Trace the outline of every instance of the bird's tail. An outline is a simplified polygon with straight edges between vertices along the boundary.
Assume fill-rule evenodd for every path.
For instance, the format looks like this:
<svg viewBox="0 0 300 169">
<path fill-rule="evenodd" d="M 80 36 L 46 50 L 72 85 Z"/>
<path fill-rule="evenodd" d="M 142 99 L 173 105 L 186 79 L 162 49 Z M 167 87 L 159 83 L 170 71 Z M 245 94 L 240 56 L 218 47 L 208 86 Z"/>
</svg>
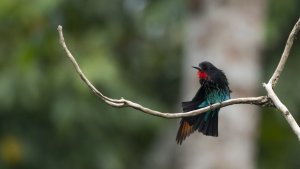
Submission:
<svg viewBox="0 0 300 169">
<path fill-rule="evenodd" d="M 189 122 L 184 118 L 183 118 L 180 123 L 180 126 L 178 130 L 176 139 L 177 143 L 178 144 L 182 144 L 183 140 L 185 140 L 185 138 L 189 136 L 189 135 L 195 131 L 195 130 L 191 124 L 189 124 Z"/>
<path fill-rule="evenodd" d="M 205 135 L 209 136 L 213 136 L 217 137 L 218 135 L 218 113 L 220 109 L 217 109 L 210 111 L 196 116 L 183 118 L 180 123 L 180 126 L 177 135 L 176 139 L 178 144 L 181 144 L 185 138 L 195 131 L 197 130 Z M 185 112 L 193 110 L 199 109 L 198 105 L 201 103 L 198 101 L 191 101 L 189 102 L 183 102 L 182 105 L 183 111 Z"/>
<path fill-rule="evenodd" d="M 196 122 L 193 126 L 193 128 L 199 132 L 203 133 L 204 135 L 217 137 L 218 135 L 218 115 L 219 109 L 218 109 L 208 112 L 204 113 L 197 116 L 194 118 L 198 118 L 194 121 Z"/>
<path fill-rule="evenodd" d="M 217 137 L 218 135 L 218 112 L 216 109 L 215 112 L 209 112 L 198 115 L 193 117 L 183 118 L 180 123 L 180 126 L 178 130 L 176 139 L 177 143 L 178 144 L 182 144 L 183 141 L 191 134 L 195 131 L 197 130 L 205 135 Z"/>
</svg>

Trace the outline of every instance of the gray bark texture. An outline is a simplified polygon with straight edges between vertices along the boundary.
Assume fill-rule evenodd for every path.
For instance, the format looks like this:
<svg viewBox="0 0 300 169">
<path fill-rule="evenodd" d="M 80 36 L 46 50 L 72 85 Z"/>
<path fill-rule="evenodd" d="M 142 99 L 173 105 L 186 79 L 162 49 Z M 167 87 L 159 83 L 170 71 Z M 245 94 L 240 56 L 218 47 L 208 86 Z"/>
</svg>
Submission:
<svg viewBox="0 0 300 169">
<path fill-rule="evenodd" d="M 223 70 L 227 76 L 232 91 L 231 98 L 253 96 L 257 96 L 258 89 L 262 87 L 260 78 L 261 68 L 259 56 L 263 38 L 263 24 L 265 12 L 265 0 L 255 0 L 251 1 L 243 0 L 201 0 L 189 0 L 189 7 L 190 11 L 186 23 L 185 55 L 183 61 L 182 101 L 187 101 L 191 99 L 199 88 L 199 84 L 196 73 L 191 66 L 196 65 L 203 61 L 210 61 L 217 67 Z M 169 168 L 188 169 L 251 169 L 256 168 L 255 158 L 256 152 L 256 143 L 258 132 L 257 128 L 259 120 L 258 107 L 249 105 L 234 105 L 221 109 L 219 117 L 219 137 L 208 137 L 196 132 L 185 140 L 182 146 L 176 145 L 175 138 L 179 122 L 162 132 L 161 136 L 153 147 L 153 150 L 146 159 L 146 168 L 161 168 L 165 169 Z"/>
</svg>

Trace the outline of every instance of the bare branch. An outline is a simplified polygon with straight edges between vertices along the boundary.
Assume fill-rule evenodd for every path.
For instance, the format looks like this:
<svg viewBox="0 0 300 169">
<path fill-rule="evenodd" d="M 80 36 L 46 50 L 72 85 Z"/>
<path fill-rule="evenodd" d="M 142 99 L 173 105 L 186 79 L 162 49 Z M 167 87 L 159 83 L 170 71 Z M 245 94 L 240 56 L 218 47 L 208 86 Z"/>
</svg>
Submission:
<svg viewBox="0 0 300 169">
<path fill-rule="evenodd" d="M 275 93 L 273 89 L 273 88 L 276 84 L 280 76 L 280 75 L 284 68 L 287 59 L 289 55 L 294 41 L 298 32 L 299 32 L 300 28 L 300 18 L 299 18 L 292 30 L 287 40 L 285 48 L 278 65 L 272 76 L 267 84 L 264 83 L 263 85 L 266 90 L 268 94 L 268 96 L 272 101 L 276 108 L 282 113 L 289 124 L 298 138 L 298 139 L 300 143 L 300 128 L 299 126 L 285 105 L 283 104 Z"/>
<path fill-rule="evenodd" d="M 287 121 L 297 136 L 299 141 L 300 141 L 300 130 L 299 126 L 295 120 L 292 115 L 284 104 L 280 101 L 278 97 L 273 90 L 272 87 L 271 83 L 266 84 L 264 83 L 263 85 L 265 88 L 268 94 L 268 96 L 273 102 L 277 109 L 282 112 Z"/>
<path fill-rule="evenodd" d="M 272 84 L 272 88 L 274 88 L 279 79 L 280 75 L 283 70 L 287 59 L 290 53 L 290 51 L 292 47 L 294 40 L 296 37 L 296 36 L 300 29 L 300 17 L 294 26 L 290 34 L 286 43 L 285 48 L 282 55 L 278 65 L 276 69 L 273 74 L 268 83 L 270 83 Z"/>
<path fill-rule="evenodd" d="M 77 72 L 80 76 L 81 78 L 94 93 L 104 101 L 108 104 L 112 105 L 113 106 L 120 106 L 124 104 L 119 102 L 121 101 L 113 99 L 112 99 L 105 96 L 95 88 L 92 84 L 86 77 L 81 70 L 77 62 L 67 47 L 65 43 L 65 42 L 62 30 L 62 26 L 59 25 L 57 29 L 58 30 L 60 39 L 60 43 L 67 54 L 68 57 L 71 61 Z"/>
<path fill-rule="evenodd" d="M 245 104 L 262 105 L 266 105 L 268 102 L 269 101 L 267 97 L 265 96 L 262 96 L 258 97 L 254 97 L 240 98 L 227 100 L 221 103 L 216 103 L 206 107 L 199 109 L 187 112 L 173 113 L 165 113 L 150 109 L 142 106 L 136 103 L 123 99 L 125 106 L 131 107 L 133 108 L 141 111 L 148 114 L 165 118 L 179 118 L 193 116 L 203 113 L 207 112 L 207 111 L 219 108 L 224 107 L 235 104 Z"/>
<path fill-rule="evenodd" d="M 287 121 L 292 128 L 295 133 L 300 141 L 300 130 L 299 126 L 287 108 L 279 99 L 273 90 L 273 88 L 277 83 L 281 73 L 283 70 L 287 59 L 289 55 L 295 38 L 300 29 L 300 17 L 292 30 L 287 41 L 285 48 L 278 65 L 272 76 L 267 84 L 263 84 L 269 96 L 250 97 L 233 99 L 227 100 L 221 103 L 216 103 L 212 105 L 196 110 L 188 112 L 172 113 L 166 113 L 150 109 L 139 104 L 123 98 L 119 99 L 113 99 L 106 96 L 99 92 L 86 77 L 81 70 L 78 64 L 75 59 L 71 53 L 68 49 L 65 43 L 61 26 L 58 26 L 57 31 L 58 29 L 61 44 L 79 75 L 84 82 L 93 92 L 96 95 L 110 106 L 119 108 L 126 107 L 130 107 L 145 113 L 148 114 L 165 118 L 179 118 L 193 116 L 215 109 L 231 105 L 238 104 L 251 104 L 261 106 L 271 106 L 275 105 L 278 110 L 282 112 Z"/>
<path fill-rule="evenodd" d="M 139 104 L 123 98 L 119 99 L 113 99 L 106 96 L 99 92 L 86 77 L 79 66 L 77 62 L 67 47 L 64 40 L 62 28 L 61 26 L 58 26 L 57 31 L 58 29 L 60 39 L 60 43 L 64 49 L 67 54 L 68 58 L 70 59 L 79 75 L 84 82 L 93 92 L 96 95 L 109 105 L 113 107 L 119 107 L 117 108 L 126 107 L 131 107 L 135 109 L 151 115 L 157 116 L 165 118 L 178 118 L 192 116 L 200 114 L 208 111 L 214 109 L 231 105 L 236 104 L 243 104 L 264 105 L 268 105 L 269 101 L 266 96 L 254 97 L 240 98 L 227 100 L 221 103 L 217 103 L 200 109 L 188 112 L 172 113 L 165 113 L 147 108 Z"/>
</svg>

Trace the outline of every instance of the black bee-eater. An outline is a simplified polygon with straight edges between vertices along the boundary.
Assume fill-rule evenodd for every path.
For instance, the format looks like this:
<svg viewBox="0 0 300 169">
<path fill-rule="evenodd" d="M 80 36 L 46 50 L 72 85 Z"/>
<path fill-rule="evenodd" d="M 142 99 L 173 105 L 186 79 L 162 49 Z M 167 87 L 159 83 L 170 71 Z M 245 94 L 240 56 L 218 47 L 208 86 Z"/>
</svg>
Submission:
<svg viewBox="0 0 300 169">
<path fill-rule="evenodd" d="M 209 62 L 204 62 L 200 63 L 198 67 L 192 66 L 199 71 L 197 73 L 199 80 L 201 86 L 192 100 L 187 102 L 182 102 L 182 108 L 184 112 L 195 110 L 201 108 L 230 99 L 230 94 L 231 90 L 229 88 L 227 79 L 223 71 L 217 68 Z M 192 133 L 197 130 L 205 135 L 209 136 L 213 136 L 218 137 L 218 115 L 220 108 L 219 108 L 195 116 L 182 118 L 181 120 L 179 129 L 177 135 L 176 140 L 178 144 L 182 144 L 183 140 L 187 137 Z"/>
</svg>

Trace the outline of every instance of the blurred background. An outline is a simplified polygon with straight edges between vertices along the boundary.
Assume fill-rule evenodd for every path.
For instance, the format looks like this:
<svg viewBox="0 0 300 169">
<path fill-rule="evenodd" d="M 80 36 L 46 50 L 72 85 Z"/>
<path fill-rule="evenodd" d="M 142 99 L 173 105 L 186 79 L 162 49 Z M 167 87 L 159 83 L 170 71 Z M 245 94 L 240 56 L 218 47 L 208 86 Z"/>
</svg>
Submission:
<svg viewBox="0 0 300 169">
<path fill-rule="evenodd" d="M 194 71 L 189 67 L 205 60 L 211 61 L 226 72 L 233 91 L 233 97 L 265 95 L 261 84 L 269 79 L 278 62 L 291 29 L 299 17 L 300 0 L 239 1 L 229 0 L 100 0 L 34 0 L 29 2 L 20 0 L 0 0 L 0 168 L 6 169 L 15 168 L 33 169 L 37 168 L 52 169 L 96 169 L 187 168 L 254 168 L 299 168 L 300 149 L 298 140 L 280 112 L 270 108 L 259 109 L 254 106 L 244 106 L 236 108 L 239 114 L 230 113 L 235 106 L 222 109 L 220 119 L 221 126 L 219 138 L 205 138 L 200 134 L 195 134 L 186 140 L 183 146 L 176 145 L 175 138 L 179 120 L 170 120 L 148 115 L 129 108 L 119 109 L 110 107 L 94 96 L 77 75 L 58 42 L 58 34 L 56 29 L 59 24 L 63 25 L 66 42 L 86 75 L 95 86 L 106 95 L 116 98 L 124 97 L 156 110 L 172 112 L 180 112 L 180 102 L 191 98 L 199 86 Z M 285 69 L 275 90 L 300 124 L 300 98 L 299 92 L 300 80 L 298 70 L 300 59 L 300 42 L 298 39 L 294 45 Z M 196 164 L 203 159 L 208 163 Z"/>
</svg>

